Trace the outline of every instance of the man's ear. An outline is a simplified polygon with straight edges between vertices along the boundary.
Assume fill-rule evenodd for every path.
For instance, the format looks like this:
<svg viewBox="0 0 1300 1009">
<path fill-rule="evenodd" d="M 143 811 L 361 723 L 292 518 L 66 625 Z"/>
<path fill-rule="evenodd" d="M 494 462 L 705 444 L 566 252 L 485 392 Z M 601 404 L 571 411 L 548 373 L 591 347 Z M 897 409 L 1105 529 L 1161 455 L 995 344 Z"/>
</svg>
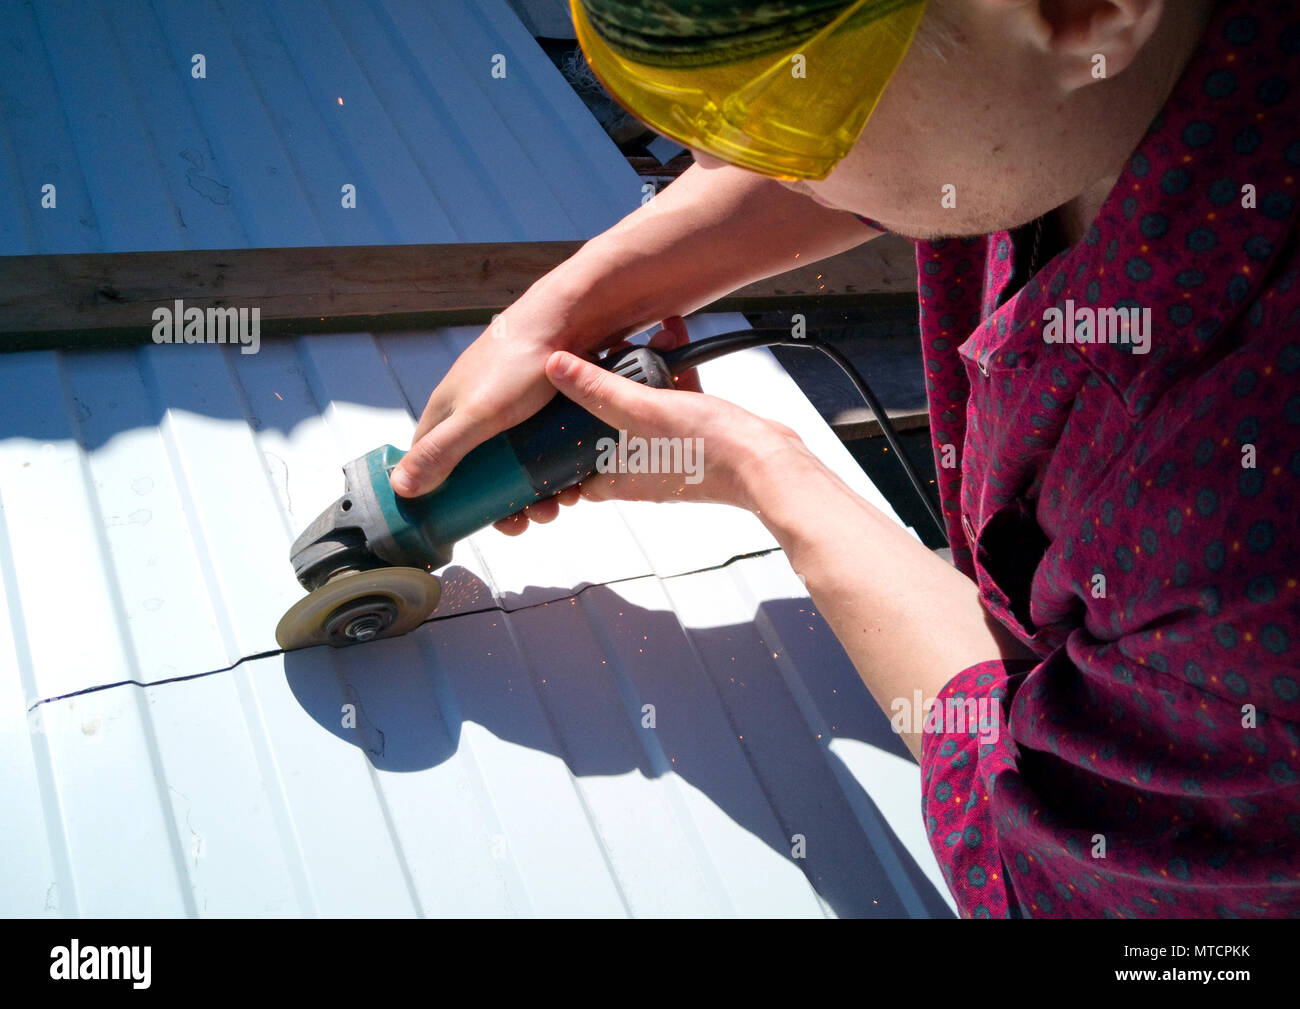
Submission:
<svg viewBox="0 0 1300 1009">
<path fill-rule="evenodd" d="M 1058 81 L 1065 90 L 1072 90 L 1119 75 L 1132 64 L 1138 53 L 1154 33 L 1165 11 L 1165 0 L 1027 0 L 1025 13 L 1033 22 L 1031 34 L 1057 67 Z"/>
</svg>

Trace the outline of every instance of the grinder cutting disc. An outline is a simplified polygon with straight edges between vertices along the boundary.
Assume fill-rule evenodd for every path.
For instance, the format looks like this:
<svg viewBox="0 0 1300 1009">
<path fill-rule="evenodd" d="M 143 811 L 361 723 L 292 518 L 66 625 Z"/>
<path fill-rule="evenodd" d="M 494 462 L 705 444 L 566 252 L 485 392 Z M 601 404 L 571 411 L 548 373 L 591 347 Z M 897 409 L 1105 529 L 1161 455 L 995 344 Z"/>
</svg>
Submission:
<svg viewBox="0 0 1300 1009">
<path fill-rule="evenodd" d="M 407 633 L 421 624 L 437 605 L 441 592 L 440 580 L 424 570 L 411 567 L 386 567 L 367 571 L 342 573 L 297 602 L 284 614 L 276 628 L 276 641 L 286 651 L 323 644 L 338 647 Z"/>
</svg>

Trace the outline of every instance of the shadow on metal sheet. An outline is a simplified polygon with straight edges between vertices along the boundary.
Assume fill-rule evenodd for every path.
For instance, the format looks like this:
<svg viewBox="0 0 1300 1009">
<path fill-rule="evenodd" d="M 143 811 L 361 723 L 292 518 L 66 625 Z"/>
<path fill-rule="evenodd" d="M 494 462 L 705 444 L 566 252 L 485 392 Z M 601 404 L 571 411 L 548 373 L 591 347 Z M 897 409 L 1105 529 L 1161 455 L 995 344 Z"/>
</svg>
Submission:
<svg viewBox="0 0 1300 1009">
<path fill-rule="evenodd" d="M 872 799 L 829 744 L 854 739 L 907 761 L 911 759 L 835 638 L 806 598 L 765 600 L 749 624 L 685 629 L 673 610 L 636 607 L 610 586 L 589 586 L 556 601 L 508 611 L 493 609 L 433 619 L 411 634 L 348 649 L 310 648 L 283 655 L 287 684 L 303 708 L 324 730 L 362 751 L 376 770 L 416 774 L 452 758 L 464 743 L 462 729 L 471 722 L 501 740 L 562 758 L 573 779 L 638 773 L 650 779 L 672 772 L 701 792 L 737 824 L 788 857 L 792 830 L 818 839 L 798 864 L 817 891 L 840 916 L 952 915 Z M 449 569 L 452 581 L 478 580 L 463 569 Z M 647 727 L 646 705 L 654 705 L 654 727 Z M 490 590 L 479 581 L 479 599 L 491 600 Z"/>
</svg>

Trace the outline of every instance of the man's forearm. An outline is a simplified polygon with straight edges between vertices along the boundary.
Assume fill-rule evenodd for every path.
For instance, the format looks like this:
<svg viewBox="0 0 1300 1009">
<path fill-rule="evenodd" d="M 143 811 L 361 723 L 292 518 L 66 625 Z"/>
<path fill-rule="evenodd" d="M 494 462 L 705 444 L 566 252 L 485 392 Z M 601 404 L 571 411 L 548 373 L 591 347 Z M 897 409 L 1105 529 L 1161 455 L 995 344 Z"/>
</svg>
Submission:
<svg viewBox="0 0 1300 1009">
<path fill-rule="evenodd" d="M 707 170 L 694 165 L 654 199 L 584 245 L 578 252 L 538 281 L 518 302 L 518 308 L 563 313 L 562 329 L 577 341 L 576 350 L 634 333 L 673 315 L 686 315 L 747 284 L 842 252 L 879 235 L 852 214 L 825 208 L 773 181 L 730 166 Z"/>
<path fill-rule="evenodd" d="M 766 453 L 750 470 L 751 505 L 781 545 L 877 702 L 888 712 L 894 698 L 910 699 L 917 688 L 927 700 L 936 696 L 949 679 L 962 670 L 985 660 L 1034 658 L 1033 654 L 990 617 L 979 600 L 976 584 L 911 536 L 906 530 L 865 501 L 801 445 L 786 451 Z M 919 760 L 921 736 L 904 732 L 904 741 Z"/>
</svg>

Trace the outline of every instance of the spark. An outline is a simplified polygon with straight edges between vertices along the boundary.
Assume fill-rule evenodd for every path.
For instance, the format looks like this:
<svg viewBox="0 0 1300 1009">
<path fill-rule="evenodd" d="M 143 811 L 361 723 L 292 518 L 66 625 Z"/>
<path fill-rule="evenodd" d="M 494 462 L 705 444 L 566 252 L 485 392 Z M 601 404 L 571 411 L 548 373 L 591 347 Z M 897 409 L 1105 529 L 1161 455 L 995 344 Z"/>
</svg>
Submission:
<svg viewBox="0 0 1300 1009">
<path fill-rule="evenodd" d="M 275 395 L 277 399 L 283 401 L 283 397 L 277 392 L 272 393 Z"/>
<path fill-rule="evenodd" d="M 343 106 L 345 101 L 343 99 L 340 95 L 337 99 L 338 105 Z"/>
</svg>

